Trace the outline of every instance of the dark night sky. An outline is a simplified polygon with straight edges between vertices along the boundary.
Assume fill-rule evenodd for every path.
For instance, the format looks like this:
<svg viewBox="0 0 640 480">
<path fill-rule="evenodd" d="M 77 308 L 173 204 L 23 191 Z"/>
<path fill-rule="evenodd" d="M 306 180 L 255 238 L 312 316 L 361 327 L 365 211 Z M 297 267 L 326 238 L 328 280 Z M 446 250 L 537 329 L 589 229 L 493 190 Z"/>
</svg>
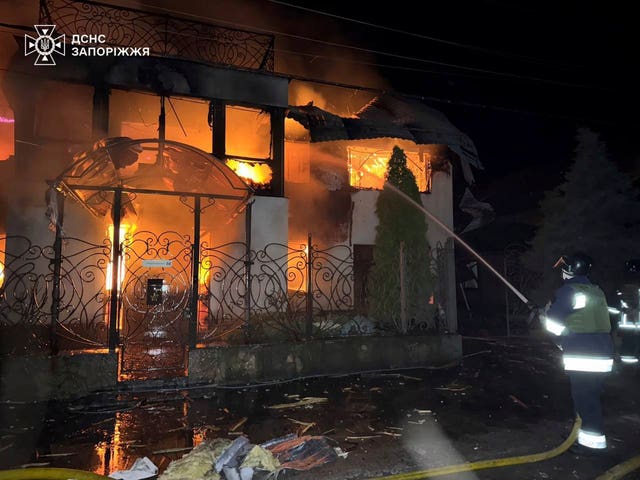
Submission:
<svg viewBox="0 0 640 480">
<path fill-rule="evenodd" d="M 543 191 L 561 183 L 573 151 L 576 127 L 588 126 L 601 133 L 608 144 L 612 159 L 635 177 L 640 171 L 634 142 L 639 121 L 636 114 L 639 101 L 633 68 L 637 53 L 637 42 L 633 34 L 631 13 L 612 4 L 566 1 L 453 0 L 421 3 L 417 12 L 415 2 L 385 2 L 382 8 L 363 8 L 361 2 L 328 1 L 308 3 L 301 0 L 267 1 L 268 7 L 287 14 L 282 27 L 297 34 L 397 54 L 393 56 L 343 50 L 295 40 L 290 45 L 331 58 L 345 58 L 377 64 L 374 68 L 389 86 L 401 92 L 425 97 L 429 104 L 446 114 L 455 126 L 469 135 L 475 143 L 486 170 L 478 173 L 474 192 L 479 199 L 491 202 L 499 216 L 508 216 L 518 223 L 535 209 Z M 349 83 L 370 84 L 367 79 L 344 74 L 337 61 L 331 68 L 329 58 L 308 59 L 308 75 Z M 453 42 L 459 45 L 408 35 L 292 7 L 291 4 L 373 24 Z M 307 29 L 309 18 L 316 22 L 313 28 Z"/>
<path fill-rule="evenodd" d="M 456 0 L 422 3 L 418 12 L 414 2 L 385 2 L 382 8 L 363 8 L 361 2 L 325 1 L 313 6 L 299 0 L 283 0 L 284 3 L 300 5 L 341 16 L 465 45 L 459 46 L 389 31 L 296 9 L 285 5 L 276 5 L 295 18 L 303 16 L 331 23 L 329 31 L 319 27 L 305 33 L 308 37 L 333 39 L 331 32 L 339 32 L 344 37 L 333 40 L 404 56 L 465 67 L 458 68 L 380 55 L 357 54 L 356 58 L 397 68 L 377 67 L 379 73 L 398 91 L 431 98 L 430 104 L 447 114 L 454 124 L 473 138 L 489 174 L 496 176 L 534 164 L 545 164 L 552 170 L 567 159 L 573 147 L 573 134 L 577 125 L 588 125 L 603 133 L 619 160 L 626 165 L 633 152 L 631 141 L 638 124 L 637 114 L 638 97 L 631 65 L 637 57 L 636 40 L 632 34 L 630 12 L 602 2 L 597 3 L 566 1 L 513 2 L 506 0 Z M 346 52 L 336 49 L 332 55 L 339 56 Z"/>
</svg>

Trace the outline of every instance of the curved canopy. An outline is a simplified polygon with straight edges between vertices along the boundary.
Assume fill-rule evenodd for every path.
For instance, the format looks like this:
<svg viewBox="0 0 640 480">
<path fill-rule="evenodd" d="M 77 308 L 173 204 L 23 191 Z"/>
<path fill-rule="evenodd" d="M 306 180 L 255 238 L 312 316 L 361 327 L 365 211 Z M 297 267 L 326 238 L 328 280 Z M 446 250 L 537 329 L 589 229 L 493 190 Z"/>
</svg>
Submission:
<svg viewBox="0 0 640 480">
<path fill-rule="evenodd" d="M 114 137 L 97 141 L 90 150 L 75 155 L 73 163 L 55 179 L 55 184 L 64 191 L 71 194 L 94 213 L 101 216 L 107 213 L 111 207 L 105 192 L 114 191 L 117 187 L 124 192 L 139 193 L 152 193 L 181 196 L 198 196 L 214 199 L 224 199 L 234 201 L 231 210 L 235 211 L 247 201 L 253 192 L 227 165 L 210 154 L 191 146 L 169 140 L 149 139 L 136 140 L 126 137 Z"/>
</svg>

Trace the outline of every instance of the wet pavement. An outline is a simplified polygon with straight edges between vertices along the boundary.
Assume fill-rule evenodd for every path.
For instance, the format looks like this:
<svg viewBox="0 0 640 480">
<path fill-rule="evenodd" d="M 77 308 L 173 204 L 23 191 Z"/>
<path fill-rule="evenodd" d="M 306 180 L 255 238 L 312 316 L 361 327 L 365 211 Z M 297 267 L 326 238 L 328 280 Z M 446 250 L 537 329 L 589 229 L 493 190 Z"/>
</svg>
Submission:
<svg viewBox="0 0 640 480">
<path fill-rule="evenodd" d="M 144 391 L 106 392 L 70 402 L 0 403 L 0 468 L 14 468 L 27 465 L 74 468 L 105 474 L 130 467 L 136 459 L 147 455 L 161 471 L 206 438 L 233 438 L 244 434 L 254 445 L 291 433 L 326 436 L 332 444 L 349 454 L 344 458 L 306 472 L 285 471 L 279 478 L 304 479 L 363 479 L 454 464 L 547 451 L 559 445 L 568 435 L 574 422 L 568 380 L 560 368 L 560 352 L 547 340 L 534 338 L 465 338 L 463 365 L 438 370 L 420 369 L 304 379 L 249 387 L 240 386 Z M 441 479 L 593 479 L 619 462 L 640 454 L 640 377 L 636 370 L 618 368 L 608 381 L 603 400 L 605 419 L 610 448 L 603 457 L 578 457 L 569 453 L 541 462 L 445 476 Z M 323 400 L 296 407 L 273 408 L 311 397 Z M 625 479 L 640 478 L 640 473 L 631 473 Z"/>
</svg>

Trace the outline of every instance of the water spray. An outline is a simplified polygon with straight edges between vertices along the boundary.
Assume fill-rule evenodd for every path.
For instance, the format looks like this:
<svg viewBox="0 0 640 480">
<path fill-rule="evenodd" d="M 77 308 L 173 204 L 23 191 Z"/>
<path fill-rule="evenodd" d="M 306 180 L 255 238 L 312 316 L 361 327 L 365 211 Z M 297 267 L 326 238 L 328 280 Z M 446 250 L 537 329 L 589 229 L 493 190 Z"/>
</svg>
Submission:
<svg viewBox="0 0 640 480">
<path fill-rule="evenodd" d="M 529 304 L 529 300 L 502 275 L 479 254 L 461 238 L 456 234 L 445 224 L 436 217 L 423 206 L 396 187 L 388 182 L 385 182 L 384 186 L 387 187 L 399 195 L 404 199 L 420 210 L 429 218 L 457 241 L 470 253 L 497 277 L 525 304 Z"/>
</svg>

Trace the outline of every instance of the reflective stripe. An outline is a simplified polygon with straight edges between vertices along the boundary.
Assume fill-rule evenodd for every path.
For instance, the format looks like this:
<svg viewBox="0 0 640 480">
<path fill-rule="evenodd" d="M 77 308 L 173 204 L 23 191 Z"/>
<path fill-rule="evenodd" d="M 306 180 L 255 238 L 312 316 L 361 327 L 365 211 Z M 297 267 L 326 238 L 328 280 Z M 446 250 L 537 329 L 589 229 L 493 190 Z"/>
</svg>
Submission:
<svg viewBox="0 0 640 480">
<path fill-rule="evenodd" d="M 586 431 L 580 429 L 578 435 L 578 443 L 586 447 L 594 449 L 606 449 L 606 439 L 605 435 L 595 433 Z"/>
<path fill-rule="evenodd" d="M 622 312 L 620 310 L 613 307 L 608 307 L 608 309 L 609 313 L 614 314 L 618 314 Z"/>
<path fill-rule="evenodd" d="M 628 323 L 619 323 L 618 326 L 619 328 L 626 329 L 640 329 L 640 324 Z"/>
<path fill-rule="evenodd" d="M 585 307 L 587 302 L 587 296 L 583 293 L 577 293 L 574 295 L 573 302 L 573 309 L 581 309 Z"/>
<path fill-rule="evenodd" d="M 564 369 L 571 371 L 596 372 L 611 372 L 613 365 L 613 358 L 567 355 L 563 356 Z"/>
<path fill-rule="evenodd" d="M 555 335 L 561 335 L 565 329 L 565 326 L 559 322 L 558 322 L 547 317 L 545 317 L 544 320 L 545 329 Z"/>
<path fill-rule="evenodd" d="M 634 364 L 639 362 L 639 360 L 637 357 L 629 356 L 621 356 L 620 359 L 623 363 Z"/>
</svg>

